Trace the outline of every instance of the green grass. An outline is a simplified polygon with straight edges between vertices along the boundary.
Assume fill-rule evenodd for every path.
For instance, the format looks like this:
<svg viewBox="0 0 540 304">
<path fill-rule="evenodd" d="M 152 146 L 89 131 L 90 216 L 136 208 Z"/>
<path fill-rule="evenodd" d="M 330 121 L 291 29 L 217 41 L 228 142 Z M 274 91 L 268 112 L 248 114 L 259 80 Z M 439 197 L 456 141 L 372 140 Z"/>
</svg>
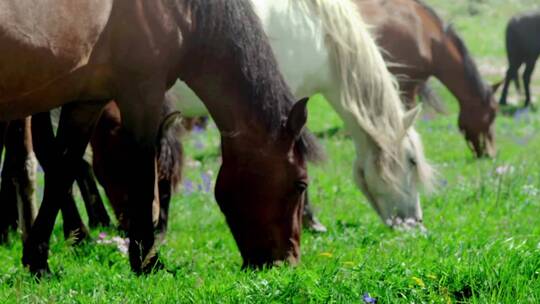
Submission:
<svg viewBox="0 0 540 304">
<path fill-rule="evenodd" d="M 312 200 L 322 221 L 329 227 L 329 233 L 322 235 L 304 233 L 302 241 L 302 263 L 296 268 L 282 267 L 256 272 L 240 271 L 241 260 L 233 239 L 211 193 L 201 192 L 178 194 L 173 198 L 168 241 L 160 250 L 169 271 L 138 278 L 130 272 L 127 260 L 115 247 L 92 244 L 73 249 L 63 238 L 59 220 L 51 242 L 50 264 L 55 276 L 37 284 L 21 265 L 21 243 L 13 233 L 11 243 L 0 249 L 0 302 L 5 303 L 172 303 L 185 302 L 208 303 L 304 303 L 313 302 L 362 303 L 362 294 L 369 293 L 383 303 L 540 303 L 540 113 L 531 113 L 522 118 L 499 116 L 497 123 L 498 157 L 490 160 L 474 160 L 456 127 L 456 102 L 443 88 L 436 85 L 453 113 L 447 116 L 421 120 L 416 123 L 425 143 L 427 156 L 439 170 L 439 192 L 422 198 L 428 234 L 396 232 L 385 228 L 352 181 L 353 144 L 342 132 L 321 139 L 330 157 L 327 164 L 310 168 Z M 477 57 L 504 60 L 502 30 L 508 17 L 537 0 L 506 1 L 486 0 L 479 2 L 479 15 L 468 15 L 467 1 L 428 1 L 454 21 Z M 186 179 L 200 186 L 202 172 L 213 174 L 219 168 L 216 153 L 218 142 L 217 131 L 212 127 L 207 133 L 190 135 L 186 140 L 187 154 L 198 161 L 186 167 Z M 310 126 L 316 133 L 341 127 L 342 123 L 321 97 L 310 103 Z M 505 174 L 497 174 L 502 168 L 509 168 Z M 100 231 L 92 231 L 95 238 Z"/>
</svg>

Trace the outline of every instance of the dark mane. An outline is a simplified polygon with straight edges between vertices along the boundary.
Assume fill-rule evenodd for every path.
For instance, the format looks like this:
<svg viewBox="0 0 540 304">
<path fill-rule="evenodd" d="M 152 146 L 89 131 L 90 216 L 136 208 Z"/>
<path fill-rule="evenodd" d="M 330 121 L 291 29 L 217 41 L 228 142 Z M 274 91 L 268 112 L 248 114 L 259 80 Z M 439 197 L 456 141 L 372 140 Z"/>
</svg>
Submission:
<svg viewBox="0 0 540 304">
<path fill-rule="evenodd" d="M 462 56 L 466 76 L 474 91 L 478 92 L 481 96 L 483 101 L 487 101 L 489 97 L 490 92 L 483 80 L 479 72 L 475 62 L 467 48 L 462 38 L 456 32 L 451 24 L 447 25 L 434 9 L 421 0 L 413 0 L 424 9 L 436 20 L 437 20 L 443 29 L 445 34 L 452 40 Z"/>
<path fill-rule="evenodd" d="M 465 70 L 465 74 L 469 83 L 475 91 L 481 95 L 483 101 L 488 101 L 490 93 L 489 87 L 485 84 L 475 62 L 462 39 L 455 31 L 452 25 L 447 25 L 445 32 L 453 41 L 463 58 L 463 62 Z"/>
<path fill-rule="evenodd" d="M 220 52 L 227 52 L 228 56 L 232 55 L 241 68 L 243 75 L 249 84 L 245 89 L 249 95 L 250 109 L 265 126 L 272 135 L 277 136 L 280 129 L 289 113 L 295 99 L 279 70 L 278 65 L 268 39 L 257 16 L 248 0 L 225 0 L 203 1 L 189 0 L 196 23 L 197 37 L 203 37 L 207 40 L 217 42 L 220 46 Z M 305 131 L 298 143 L 299 150 L 308 160 L 316 160 L 320 158 L 321 151 L 314 138 L 309 132 Z"/>
</svg>

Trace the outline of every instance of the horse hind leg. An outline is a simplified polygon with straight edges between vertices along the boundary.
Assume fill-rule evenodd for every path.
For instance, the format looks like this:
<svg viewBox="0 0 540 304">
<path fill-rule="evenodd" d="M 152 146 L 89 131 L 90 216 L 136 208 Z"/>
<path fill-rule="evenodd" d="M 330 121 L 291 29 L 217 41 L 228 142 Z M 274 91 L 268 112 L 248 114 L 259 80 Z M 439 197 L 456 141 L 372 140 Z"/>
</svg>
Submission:
<svg viewBox="0 0 540 304">
<path fill-rule="evenodd" d="M 31 131 L 30 123 L 31 119 L 27 118 L 23 121 L 24 125 L 24 130 L 23 145 L 18 147 L 17 152 L 20 163 L 18 166 L 22 170 L 18 170 L 14 180 L 14 184 L 16 188 L 17 196 L 19 220 L 19 225 L 22 231 L 22 237 L 23 243 L 27 238 L 37 212 L 35 199 L 36 187 L 36 182 L 37 160 L 33 151 Z"/>
<path fill-rule="evenodd" d="M 91 166 L 83 157 L 80 162 L 76 178 L 77 184 L 79 187 L 87 212 L 89 220 L 89 228 L 95 228 L 100 226 L 107 227 L 111 224 L 110 218 L 105 207 L 97 186 L 95 177 Z"/>
<path fill-rule="evenodd" d="M 527 61 L 525 70 L 523 74 L 523 78 L 525 93 L 526 97 L 524 106 L 526 107 L 530 106 L 531 99 L 530 84 L 532 74 L 535 68 L 536 63 L 537 62 L 533 60 L 528 62 Z"/>
</svg>

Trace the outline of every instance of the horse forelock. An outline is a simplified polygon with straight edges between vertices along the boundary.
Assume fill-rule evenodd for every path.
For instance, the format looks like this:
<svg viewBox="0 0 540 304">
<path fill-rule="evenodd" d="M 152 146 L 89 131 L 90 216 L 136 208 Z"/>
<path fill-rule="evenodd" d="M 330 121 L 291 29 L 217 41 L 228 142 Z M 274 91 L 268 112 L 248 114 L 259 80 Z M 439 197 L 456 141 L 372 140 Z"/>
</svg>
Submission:
<svg viewBox="0 0 540 304">
<path fill-rule="evenodd" d="M 200 1 L 190 0 L 191 6 L 197 25 L 198 36 L 202 37 L 206 40 L 220 42 L 219 48 L 225 48 L 231 51 L 235 61 L 239 64 L 243 76 L 249 85 L 245 88 L 249 95 L 246 107 L 262 122 L 269 133 L 275 137 L 279 136 L 279 132 L 293 105 L 295 100 L 279 69 L 268 39 L 263 29 L 262 25 L 249 0 L 228 0 Z M 317 160 L 322 153 L 309 131 L 304 131 L 298 143 L 299 151 L 309 160 Z"/>
<path fill-rule="evenodd" d="M 350 119 L 367 134 L 370 144 L 375 145 L 380 152 L 378 163 L 382 178 L 391 186 L 398 187 L 400 183 L 396 174 L 395 166 L 405 166 L 403 159 L 404 148 L 401 144 L 407 131 L 403 123 L 404 110 L 399 94 L 397 82 L 388 70 L 379 48 L 370 34 L 355 4 L 348 0 L 336 1 L 312 0 L 298 0 L 297 3 L 301 9 L 320 17 L 325 33 L 327 45 L 331 52 L 335 71 L 340 81 L 341 102 L 346 111 L 344 119 Z M 422 172 L 418 172 L 420 177 L 425 174 L 420 174 L 428 169 L 421 143 L 416 152 Z M 419 178 L 419 182 L 427 182 L 427 179 Z"/>
</svg>

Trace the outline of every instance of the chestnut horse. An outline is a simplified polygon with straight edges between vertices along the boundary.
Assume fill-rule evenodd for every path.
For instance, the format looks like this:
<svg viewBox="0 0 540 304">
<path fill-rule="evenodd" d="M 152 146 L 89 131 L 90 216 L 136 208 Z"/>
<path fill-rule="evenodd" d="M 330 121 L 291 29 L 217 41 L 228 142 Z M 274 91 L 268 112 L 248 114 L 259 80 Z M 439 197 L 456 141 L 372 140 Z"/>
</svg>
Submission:
<svg viewBox="0 0 540 304">
<path fill-rule="evenodd" d="M 120 109 L 123 126 L 129 136 L 127 162 L 139 165 L 128 168 L 129 186 L 129 254 L 131 267 L 137 273 L 147 272 L 160 265 L 154 242 L 152 215 L 155 174 L 155 147 L 165 92 L 180 77 L 201 97 L 221 132 L 223 160 L 216 184 L 216 199 L 227 220 L 244 260 L 244 266 L 259 266 L 281 261 L 296 262 L 300 256 L 300 216 L 308 180 L 306 162 L 319 154 L 314 138 L 303 128 L 307 120 L 306 100 L 296 103 L 280 72 L 260 23 L 247 0 L 187 0 L 165 1 L 123 0 L 89 1 L 47 0 L 38 2 L 27 0 L 7 0 L 0 3 L 3 18 L 0 22 L 0 92 L 0 120 L 10 120 L 45 111 L 63 105 L 57 136 L 61 152 L 56 159 L 58 166 L 51 174 L 40 209 L 23 250 L 23 264 L 38 274 L 48 271 L 48 244 L 58 210 L 67 203 L 66 195 L 74 180 L 74 167 L 81 158 L 103 106 L 110 100 L 116 100 Z"/>
<path fill-rule="evenodd" d="M 388 70 L 376 44 L 363 21 L 354 2 L 347 0 L 336 1 L 314 0 L 251 0 L 267 34 L 288 83 L 297 95 L 310 95 L 318 92 L 323 94 L 344 122 L 352 137 L 356 151 L 356 160 L 351 165 L 356 183 L 385 224 L 391 227 L 422 227 L 423 218 L 419 193 L 421 186 L 430 183 L 431 168 L 425 159 L 420 137 L 412 127 L 419 112 L 418 108 L 406 112 L 403 107 L 395 81 Z M 204 115 L 205 108 L 185 84 L 180 83 L 176 89 L 181 96 L 182 103 L 178 105 L 182 114 L 195 115 Z"/>
<path fill-rule="evenodd" d="M 446 25 L 433 9 L 420 0 L 397 0 L 393 1 L 379 0 L 354 0 L 367 23 L 371 24 L 379 45 L 384 49 L 383 55 L 387 61 L 391 72 L 397 76 L 404 100 L 410 107 L 414 104 L 419 90 L 429 77 L 434 76 L 444 84 L 458 100 L 460 107 L 459 119 L 458 124 L 474 154 L 478 157 L 495 155 L 494 129 L 493 125 L 497 110 L 497 104 L 494 98 L 494 89 L 484 83 L 475 63 L 464 42 L 451 26 Z"/>
</svg>

